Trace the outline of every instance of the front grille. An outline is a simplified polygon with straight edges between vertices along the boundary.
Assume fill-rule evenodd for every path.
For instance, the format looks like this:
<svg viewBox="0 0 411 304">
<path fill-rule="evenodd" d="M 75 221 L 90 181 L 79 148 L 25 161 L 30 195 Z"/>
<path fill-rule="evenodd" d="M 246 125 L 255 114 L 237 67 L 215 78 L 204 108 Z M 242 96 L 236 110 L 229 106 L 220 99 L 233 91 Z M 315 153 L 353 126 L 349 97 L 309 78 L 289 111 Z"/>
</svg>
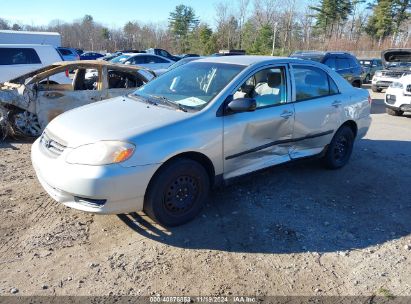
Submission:
<svg viewBox="0 0 411 304">
<path fill-rule="evenodd" d="M 390 86 L 392 82 L 390 81 L 377 81 L 377 86 L 388 87 Z"/>
<path fill-rule="evenodd" d="M 56 157 L 62 154 L 66 148 L 65 144 L 60 143 L 55 139 L 51 136 L 45 132 L 44 131 L 40 139 L 40 143 L 43 148 L 51 154 L 55 156 Z"/>
<path fill-rule="evenodd" d="M 383 74 L 381 75 L 388 77 L 397 78 L 401 78 L 404 74 L 404 72 L 398 71 L 386 71 L 381 73 Z"/>
<path fill-rule="evenodd" d="M 406 89 L 406 93 L 407 92 L 411 93 L 411 85 L 407 85 Z"/>
</svg>

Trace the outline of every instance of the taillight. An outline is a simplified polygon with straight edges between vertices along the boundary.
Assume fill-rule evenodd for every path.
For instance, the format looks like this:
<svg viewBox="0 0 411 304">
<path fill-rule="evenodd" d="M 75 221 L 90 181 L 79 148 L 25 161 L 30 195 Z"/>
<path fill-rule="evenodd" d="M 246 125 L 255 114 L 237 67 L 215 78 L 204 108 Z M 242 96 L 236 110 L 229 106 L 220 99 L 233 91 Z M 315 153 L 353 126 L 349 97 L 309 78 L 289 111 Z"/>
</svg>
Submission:
<svg viewBox="0 0 411 304">
<path fill-rule="evenodd" d="M 65 70 L 65 73 L 66 77 L 69 77 L 69 70 Z"/>
<path fill-rule="evenodd" d="M 370 106 L 372 102 L 372 99 L 370 95 L 368 97 L 368 102 Z"/>
</svg>

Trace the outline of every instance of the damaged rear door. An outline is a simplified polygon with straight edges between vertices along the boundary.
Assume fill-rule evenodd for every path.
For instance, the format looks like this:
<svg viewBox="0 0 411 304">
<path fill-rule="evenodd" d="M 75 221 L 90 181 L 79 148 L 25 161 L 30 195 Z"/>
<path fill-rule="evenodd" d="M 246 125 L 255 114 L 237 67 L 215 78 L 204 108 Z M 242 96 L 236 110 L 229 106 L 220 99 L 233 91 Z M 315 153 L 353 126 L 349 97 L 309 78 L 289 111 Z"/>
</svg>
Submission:
<svg viewBox="0 0 411 304">
<path fill-rule="evenodd" d="M 291 102 L 291 86 L 286 65 L 277 65 L 264 68 L 255 73 L 233 93 L 233 99 L 240 98 L 255 98 L 257 105 L 256 110 L 251 112 L 236 113 L 224 116 L 224 141 L 223 145 L 224 153 L 224 179 L 241 175 L 290 160 L 289 151 L 293 133 L 294 121 L 294 106 Z"/>
</svg>

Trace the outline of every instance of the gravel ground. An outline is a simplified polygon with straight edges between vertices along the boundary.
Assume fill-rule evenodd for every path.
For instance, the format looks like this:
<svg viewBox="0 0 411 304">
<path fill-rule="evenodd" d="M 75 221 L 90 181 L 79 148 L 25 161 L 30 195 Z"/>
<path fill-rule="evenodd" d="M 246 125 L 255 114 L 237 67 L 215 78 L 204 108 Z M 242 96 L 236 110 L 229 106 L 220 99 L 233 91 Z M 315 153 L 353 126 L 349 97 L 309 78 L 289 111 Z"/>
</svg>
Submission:
<svg viewBox="0 0 411 304">
<path fill-rule="evenodd" d="M 30 142 L 8 141 L 0 144 L 0 294 L 35 295 L 282 295 L 411 295 L 411 155 L 411 116 L 395 117 L 385 114 L 382 98 L 384 94 L 373 94 L 372 125 L 366 137 L 357 141 L 350 164 L 338 171 L 324 170 L 317 160 L 301 161 L 280 166 L 242 179 L 228 187 L 214 191 L 201 215 L 189 224 L 168 230 L 158 226 L 143 214 L 96 216 L 67 208 L 55 202 L 43 191 L 36 178 L 30 162 Z"/>
</svg>

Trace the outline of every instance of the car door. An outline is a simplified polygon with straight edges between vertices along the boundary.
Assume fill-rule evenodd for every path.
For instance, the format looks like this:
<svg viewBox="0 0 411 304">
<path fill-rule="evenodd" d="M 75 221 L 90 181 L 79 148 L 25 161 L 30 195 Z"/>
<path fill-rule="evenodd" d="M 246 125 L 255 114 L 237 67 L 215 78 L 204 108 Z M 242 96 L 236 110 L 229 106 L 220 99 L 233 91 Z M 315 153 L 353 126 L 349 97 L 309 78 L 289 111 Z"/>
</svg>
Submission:
<svg viewBox="0 0 411 304">
<path fill-rule="evenodd" d="M 341 118 L 343 106 L 342 96 L 339 92 L 335 83 L 325 70 L 315 66 L 294 64 L 291 69 L 291 73 L 293 81 L 294 94 L 293 98 L 294 102 L 295 120 L 292 139 L 293 141 L 290 150 L 290 156 L 292 159 L 314 155 L 320 153 L 330 141 L 335 131 L 341 123 Z"/>
<path fill-rule="evenodd" d="M 223 122 L 224 178 L 227 179 L 290 160 L 288 152 L 293 131 L 294 117 L 294 107 L 291 102 L 291 87 L 287 67 L 283 65 L 276 65 L 261 69 L 252 74 L 248 80 L 239 86 L 232 94 L 232 99 L 245 98 L 255 98 L 258 107 L 252 112 L 234 113 L 225 113 Z"/>
<path fill-rule="evenodd" d="M 36 112 L 40 124 L 43 128 L 53 119 L 60 114 L 72 109 L 98 101 L 102 100 L 102 73 L 100 68 L 95 79 L 88 79 L 85 77 L 86 73 L 86 69 L 77 69 L 72 84 L 39 84 L 36 102 Z"/>
</svg>

